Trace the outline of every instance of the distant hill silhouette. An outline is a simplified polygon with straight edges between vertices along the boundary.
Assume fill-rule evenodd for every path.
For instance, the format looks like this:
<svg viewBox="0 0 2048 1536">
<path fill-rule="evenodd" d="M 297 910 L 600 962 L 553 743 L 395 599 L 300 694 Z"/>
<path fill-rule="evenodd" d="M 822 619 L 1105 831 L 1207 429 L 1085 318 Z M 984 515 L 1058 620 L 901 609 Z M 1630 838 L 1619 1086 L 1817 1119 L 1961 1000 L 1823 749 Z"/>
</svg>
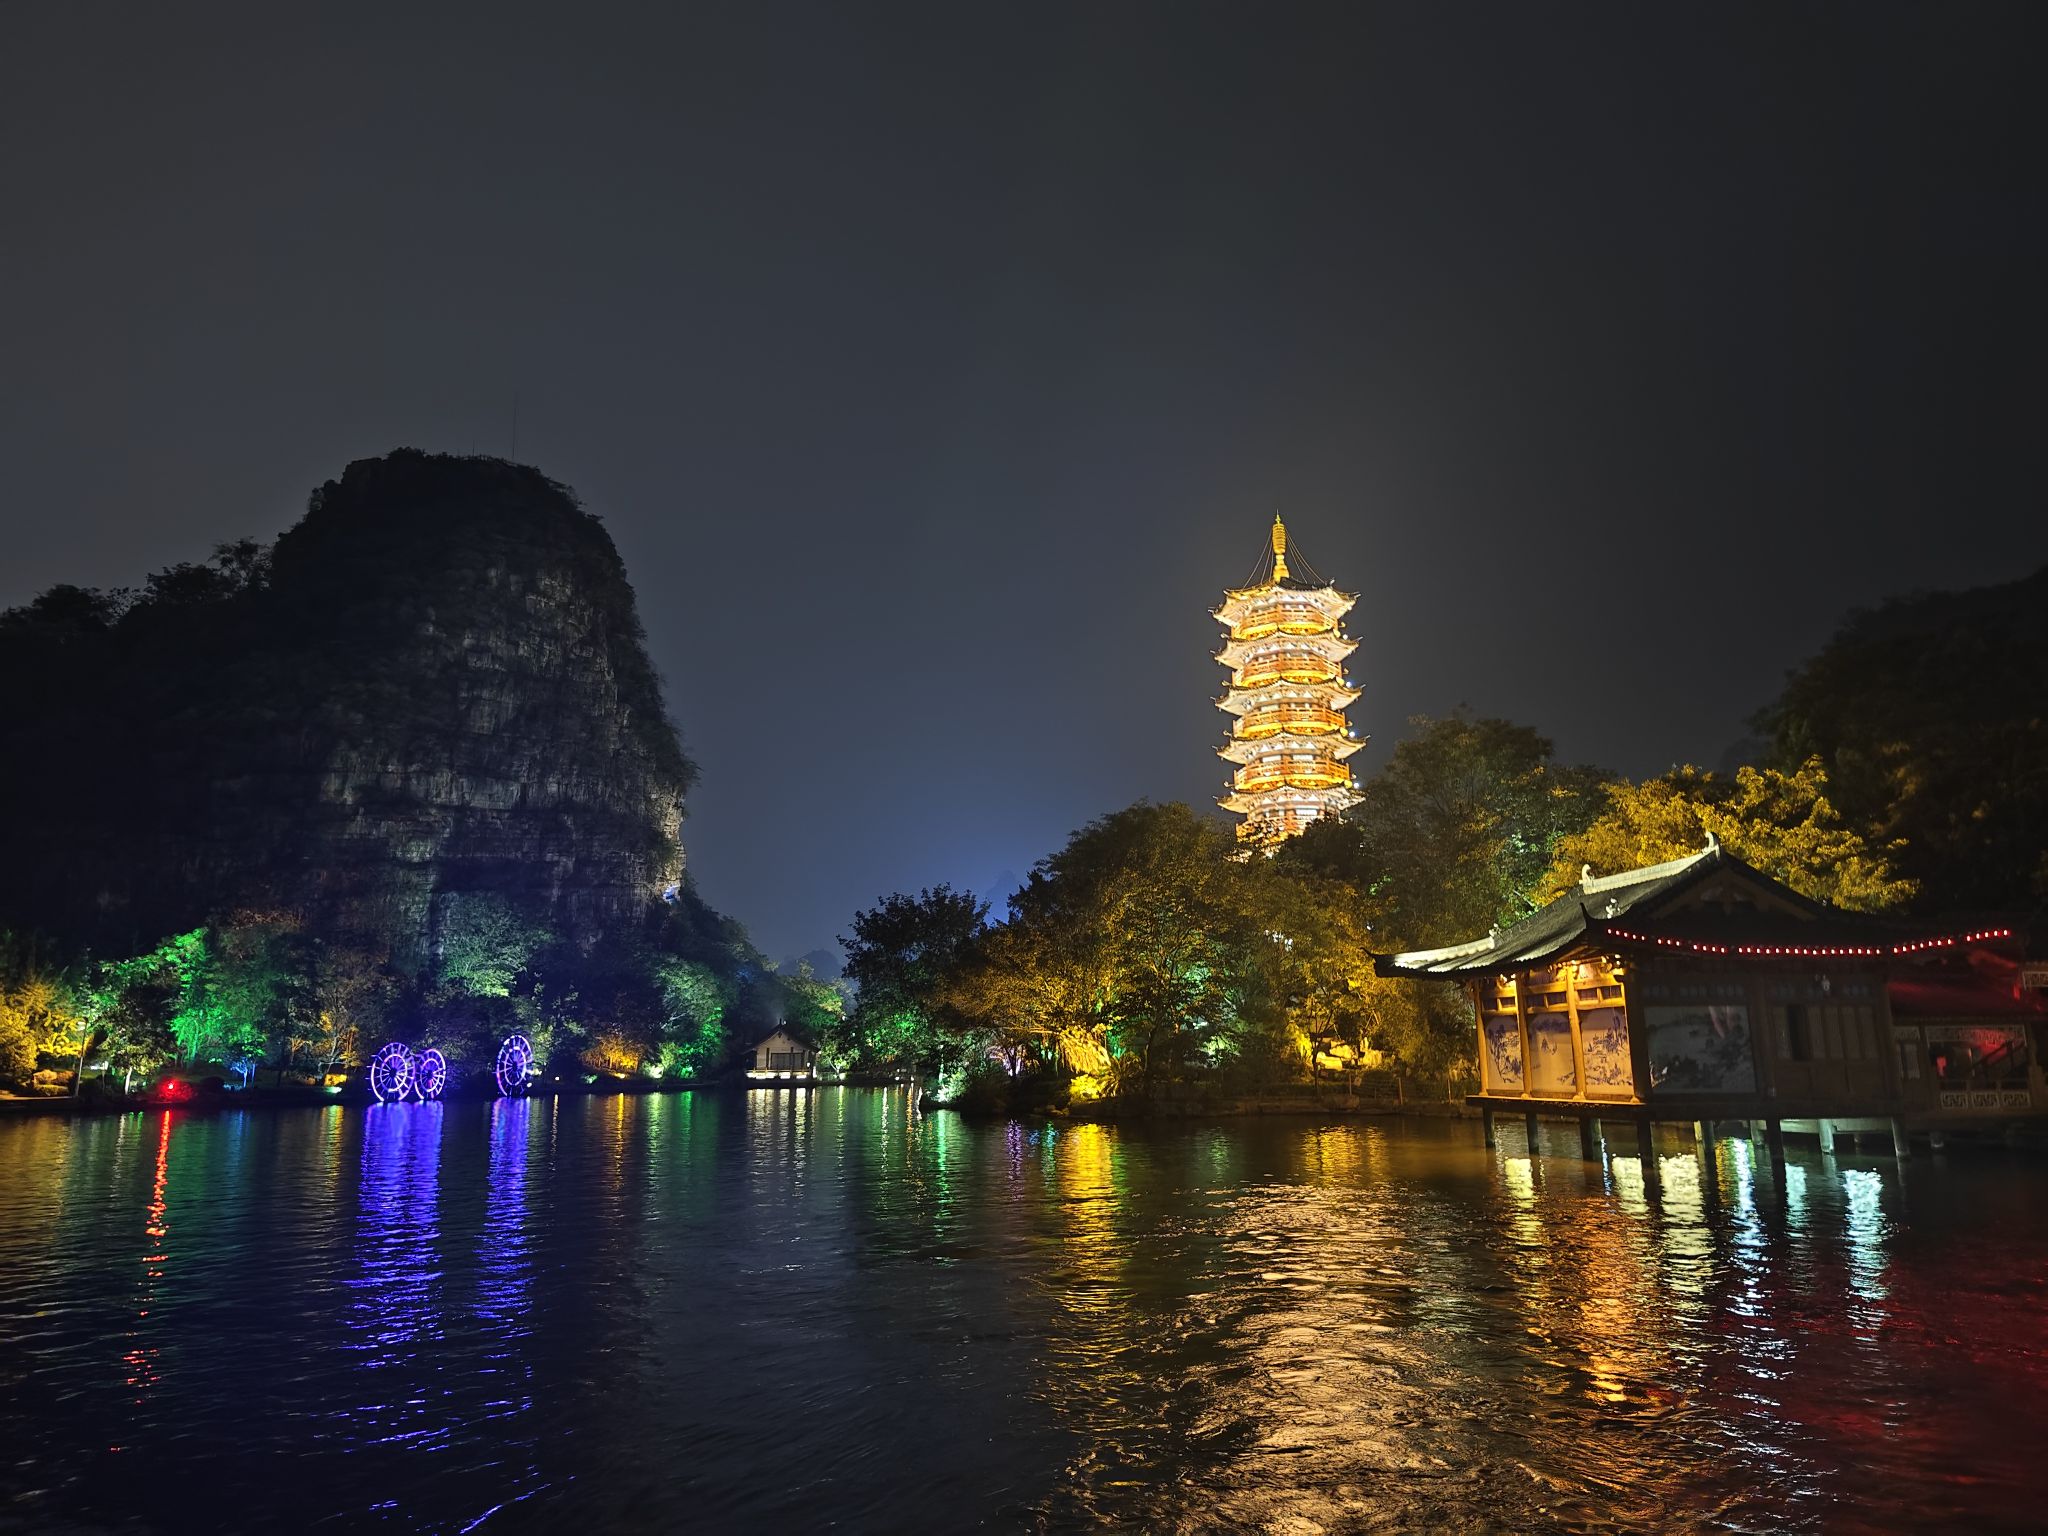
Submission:
<svg viewBox="0 0 2048 1536">
<path fill-rule="evenodd" d="M 231 907 L 290 910 L 325 930 L 375 935 L 403 967 L 431 951 L 439 912 L 465 892 L 490 891 L 584 943 L 646 919 L 681 873 L 679 818 L 693 771 L 666 716 L 622 563 L 607 533 L 567 489 L 527 466 L 403 450 L 357 463 L 313 493 L 306 516 L 273 545 L 227 545 L 210 562 L 158 572 L 138 594 L 57 588 L 0 619 L 0 919 L 114 947 L 147 942 Z"/>
</svg>

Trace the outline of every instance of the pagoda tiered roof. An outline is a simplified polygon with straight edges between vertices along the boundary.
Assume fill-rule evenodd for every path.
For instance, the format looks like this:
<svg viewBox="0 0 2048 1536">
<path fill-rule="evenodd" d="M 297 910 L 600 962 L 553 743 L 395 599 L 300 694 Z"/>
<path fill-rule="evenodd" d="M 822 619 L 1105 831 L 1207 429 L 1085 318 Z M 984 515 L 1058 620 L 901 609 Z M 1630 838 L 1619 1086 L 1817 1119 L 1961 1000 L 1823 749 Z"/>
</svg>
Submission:
<svg viewBox="0 0 2048 1536">
<path fill-rule="evenodd" d="M 1243 793 L 1234 792 L 1218 799 L 1220 808 L 1239 814 L 1280 816 L 1289 808 L 1313 808 L 1319 814 L 1334 814 L 1348 807 L 1357 800 L 1356 792 L 1345 785 L 1321 789 L 1303 789 L 1291 788 Z"/>
<path fill-rule="evenodd" d="M 1367 743 L 1339 732 L 1305 735 L 1279 733 L 1262 737 L 1230 737 L 1224 746 L 1217 749 L 1220 757 L 1237 764 L 1242 764 L 1271 755 L 1314 753 L 1340 761 L 1359 751 Z"/>
<path fill-rule="evenodd" d="M 1216 654 L 1215 659 L 1222 664 L 1236 668 L 1252 657 L 1265 654 L 1285 654 L 1293 652 L 1313 652 L 1332 660 L 1340 660 L 1357 650 L 1357 643 L 1334 628 L 1318 634 L 1292 633 L 1274 633 L 1251 639 L 1230 639 Z"/>
<path fill-rule="evenodd" d="M 1354 687 L 1338 683 L 1308 684 L 1287 683 L 1284 679 L 1274 679 L 1265 683 L 1250 685 L 1234 685 L 1217 701 L 1219 710 L 1240 716 L 1253 709 L 1277 702 L 1313 703 L 1341 711 L 1361 696 Z"/>
<path fill-rule="evenodd" d="M 1269 581 L 1250 587 L 1226 590 L 1224 603 L 1211 612 L 1219 622 L 1234 626 L 1240 624 L 1246 614 L 1260 607 L 1274 605 L 1284 600 L 1306 601 L 1335 623 L 1356 604 L 1358 595 L 1341 591 L 1333 586 L 1288 578 L 1278 582 Z"/>
</svg>

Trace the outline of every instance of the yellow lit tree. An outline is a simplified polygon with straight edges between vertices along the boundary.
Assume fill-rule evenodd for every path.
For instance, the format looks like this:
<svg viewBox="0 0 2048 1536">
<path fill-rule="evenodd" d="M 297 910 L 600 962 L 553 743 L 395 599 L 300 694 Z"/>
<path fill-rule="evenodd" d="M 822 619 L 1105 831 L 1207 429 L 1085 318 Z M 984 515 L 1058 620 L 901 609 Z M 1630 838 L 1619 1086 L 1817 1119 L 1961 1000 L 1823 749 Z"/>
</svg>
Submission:
<svg viewBox="0 0 2048 1536">
<path fill-rule="evenodd" d="M 1875 847 L 1844 823 L 1829 798 L 1826 769 L 1817 757 L 1790 773 L 1743 766 L 1731 779 L 1686 765 L 1642 784 L 1609 784 L 1606 811 L 1584 830 L 1561 839 L 1541 899 L 1552 898 L 1575 885 L 1587 865 L 1600 876 L 1697 853 L 1711 833 L 1727 851 L 1809 897 L 1851 910 L 1873 912 L 1894 908 L 1913 897 L 1914 883 L 1895 874 L 1891 860 L 1902 845 Z"/>
<path fill-rule="evenodd" d="M 0 933 L 0 1080 L 25 1087 L 36 1073 L 40 1053 L 70 1054 L 82 1044 L 79 1032 L 88 1026 L 63 972 L 46 947 L 22 936 Z"/>
</svg>

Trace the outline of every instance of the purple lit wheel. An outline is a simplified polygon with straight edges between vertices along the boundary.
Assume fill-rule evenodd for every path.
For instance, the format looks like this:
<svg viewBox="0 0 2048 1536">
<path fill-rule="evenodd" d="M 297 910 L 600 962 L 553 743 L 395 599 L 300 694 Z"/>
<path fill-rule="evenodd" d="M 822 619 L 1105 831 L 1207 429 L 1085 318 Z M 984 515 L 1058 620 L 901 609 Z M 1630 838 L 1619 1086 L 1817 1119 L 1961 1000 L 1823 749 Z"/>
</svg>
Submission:
<svg viewBox="0 0 2048 1536">
<path fill-rule="evenodd" d="M 446 1086 L 447 1063 L 439 1049 L 429 1048 L 414 1058 L 411 1089 L 421 1102 L 440 1099 Z"/>
<path fill-rule="evenodd" d="M 494 1074 L 501 1096 L 516 1096 L 524 1092 L 534 1059 L 533 1049 L 527 1038 L 518 1033 L 505 1038 L 496 1059 Z"/>
<path fill-rule="evenodd" d="M 415 1059 L 409 1047 L 401 1041 L 391 1041 L 380 1048 L 372 1059 L 369 1070 L 369 1080 L 373 1093 L 380 1103 L 400 1102 L 412 1086 L 415 1066 Z"/>
</svg>

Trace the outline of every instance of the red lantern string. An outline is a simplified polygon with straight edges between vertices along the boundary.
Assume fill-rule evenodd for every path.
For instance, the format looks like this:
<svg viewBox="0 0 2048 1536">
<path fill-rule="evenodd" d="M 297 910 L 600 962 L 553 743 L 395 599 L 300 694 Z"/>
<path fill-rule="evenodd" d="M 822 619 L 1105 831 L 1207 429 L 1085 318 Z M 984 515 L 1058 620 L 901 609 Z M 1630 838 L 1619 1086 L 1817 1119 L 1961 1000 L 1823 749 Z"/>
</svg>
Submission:
<svg viewBox="0 0 2048 1536">
<path fill-rule="evenodd" d="M 1605 930 L 1609 935 L 1624 940 L 1710 955 L 1783 958 L 1871 958 L 1898 957 L 1932 950 L 2013 937 L 2009 928 L 1989 929 L 1886 946 L 1729 945 L 1642 934 L 1611 927 Z"/>
</svg>

